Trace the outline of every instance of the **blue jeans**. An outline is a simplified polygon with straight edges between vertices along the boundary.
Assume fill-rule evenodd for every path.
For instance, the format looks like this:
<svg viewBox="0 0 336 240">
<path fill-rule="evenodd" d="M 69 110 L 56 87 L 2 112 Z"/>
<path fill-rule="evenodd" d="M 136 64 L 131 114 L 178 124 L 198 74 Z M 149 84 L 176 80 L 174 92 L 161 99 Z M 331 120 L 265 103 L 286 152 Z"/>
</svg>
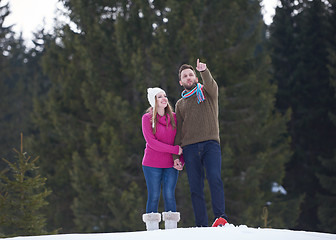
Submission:
<svg viewBox="0 0 336 240">
<path fill-rule="evenodd" d="M 225 203 L 224 190 L 221 175 L 221 152 L 219 142 L 211 140 L 188 145 L 183 148 L 183 154 L 189 182 L 192 202 L 197 227 L 208 226 L 208 219 L 204 194 L 204 183 L 205 175 L 204 168 L 205 170 L 211 194 L 212 207 L 215 218 L 222 217 L 227 218 L 225 214 Z"/>
<path fill-rule="evenodd" d="M 158 212 L 158 207 L 160 198 L 161 190 L 161 185 L 163 192 L 164 208 L 166 212 L 171 211 L 176 213 L 175 189 L 177 183 L 178 175 L 178 171 L 174 168 L 158 168 L 143 166 L 143 170 L 147 186 L 148 196 L 146 208 L 146 213 L 154 212 L 154 213 Z"/>
</svg>

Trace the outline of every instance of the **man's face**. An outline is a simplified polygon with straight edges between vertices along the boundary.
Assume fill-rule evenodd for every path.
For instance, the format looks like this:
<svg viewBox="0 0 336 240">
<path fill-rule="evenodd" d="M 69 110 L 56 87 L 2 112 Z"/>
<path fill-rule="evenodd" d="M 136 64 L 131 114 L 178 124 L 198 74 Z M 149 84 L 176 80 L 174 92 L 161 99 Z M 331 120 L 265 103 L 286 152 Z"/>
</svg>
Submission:
<svg viewBox="0 0 336 240">
<path fill-rule="evenodd" d="M 195 75 L 194 71 L 191 69 L 184 69 L 181 73 L 180 81 L 179 82 L 181 86 L 182 86 L 188 91 L 192 90 L 196 85 L 198 81 L 198 80 Z"/>
</svg>

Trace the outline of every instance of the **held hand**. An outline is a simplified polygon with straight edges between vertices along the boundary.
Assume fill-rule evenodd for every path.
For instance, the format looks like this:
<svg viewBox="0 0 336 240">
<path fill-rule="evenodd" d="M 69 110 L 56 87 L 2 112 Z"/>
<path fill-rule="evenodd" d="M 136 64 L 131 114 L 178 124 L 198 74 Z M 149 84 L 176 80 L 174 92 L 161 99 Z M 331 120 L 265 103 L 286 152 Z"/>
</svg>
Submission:
<svg viewBox="0 0 336 240">
<path fill-rule="evenodd" d="M 174 162 L 174 166 L 173 167 L 178 170 L 180 171 L 183 170 L 183 167 L 179 159 L 175 159 Z"/>
<path fill-rule="evenodd" d="M 183 150 L 181 146 L 179 146 L 179 151 L 178 155 L 181 155 L 183 152 Z"/>
<path fill-rule="evenodd" d="M 197 59 L 197 64 L 196 69 L 201 72 L 207 69 L 207 68 L 206 64 L 199 61 L 199 59 Z"/>
</svg>

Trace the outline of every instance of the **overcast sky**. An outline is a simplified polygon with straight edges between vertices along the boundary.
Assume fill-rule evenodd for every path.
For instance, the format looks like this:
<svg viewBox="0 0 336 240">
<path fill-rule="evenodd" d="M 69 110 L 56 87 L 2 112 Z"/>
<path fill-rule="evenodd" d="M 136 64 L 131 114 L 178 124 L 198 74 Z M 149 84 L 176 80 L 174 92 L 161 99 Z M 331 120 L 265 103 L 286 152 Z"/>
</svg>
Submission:
<svg viewBox="0 0 336 240">
<path fill-rule="evenodd" d="M 56 15 L 56 9 L 62 6 L 57 0 L 6 0 L 1 4 L 5 4 L 9 1 L 10 5 L 11 15 L 8 16 L 5 21 L 5 26 L 15 24 L 13 30 L 18 33 L 22 32 L 23 38 L 27 41 L 33 39 L 32 32 L 45 26 L 46 30 L 51 30 L 53 25 L 54 19 Z M 263 0 L 262 3 L 265 7 L 263 10 L 264 20 L 266 24 L 270 24 L 272 21 L 272 16 L 275 14 L 274 9 L 277 3 L 277 0 Z"/>
</svg>

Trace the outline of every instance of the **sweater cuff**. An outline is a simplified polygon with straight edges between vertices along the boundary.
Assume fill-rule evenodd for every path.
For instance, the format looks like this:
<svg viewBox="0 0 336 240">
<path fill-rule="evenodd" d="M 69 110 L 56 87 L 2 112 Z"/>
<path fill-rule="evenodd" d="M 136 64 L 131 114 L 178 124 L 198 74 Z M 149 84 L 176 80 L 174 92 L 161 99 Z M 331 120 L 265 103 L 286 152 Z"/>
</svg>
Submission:
<svg viewBox="0 0 336 240">
<path fill-rule="evenodd" d="M 210 72 L 208 68 L 207 67 L 204 71 L 200 71 L 201 75 L 203 74 L 207 74 L 208 73 L 209 75 Z"/>
</svg>

